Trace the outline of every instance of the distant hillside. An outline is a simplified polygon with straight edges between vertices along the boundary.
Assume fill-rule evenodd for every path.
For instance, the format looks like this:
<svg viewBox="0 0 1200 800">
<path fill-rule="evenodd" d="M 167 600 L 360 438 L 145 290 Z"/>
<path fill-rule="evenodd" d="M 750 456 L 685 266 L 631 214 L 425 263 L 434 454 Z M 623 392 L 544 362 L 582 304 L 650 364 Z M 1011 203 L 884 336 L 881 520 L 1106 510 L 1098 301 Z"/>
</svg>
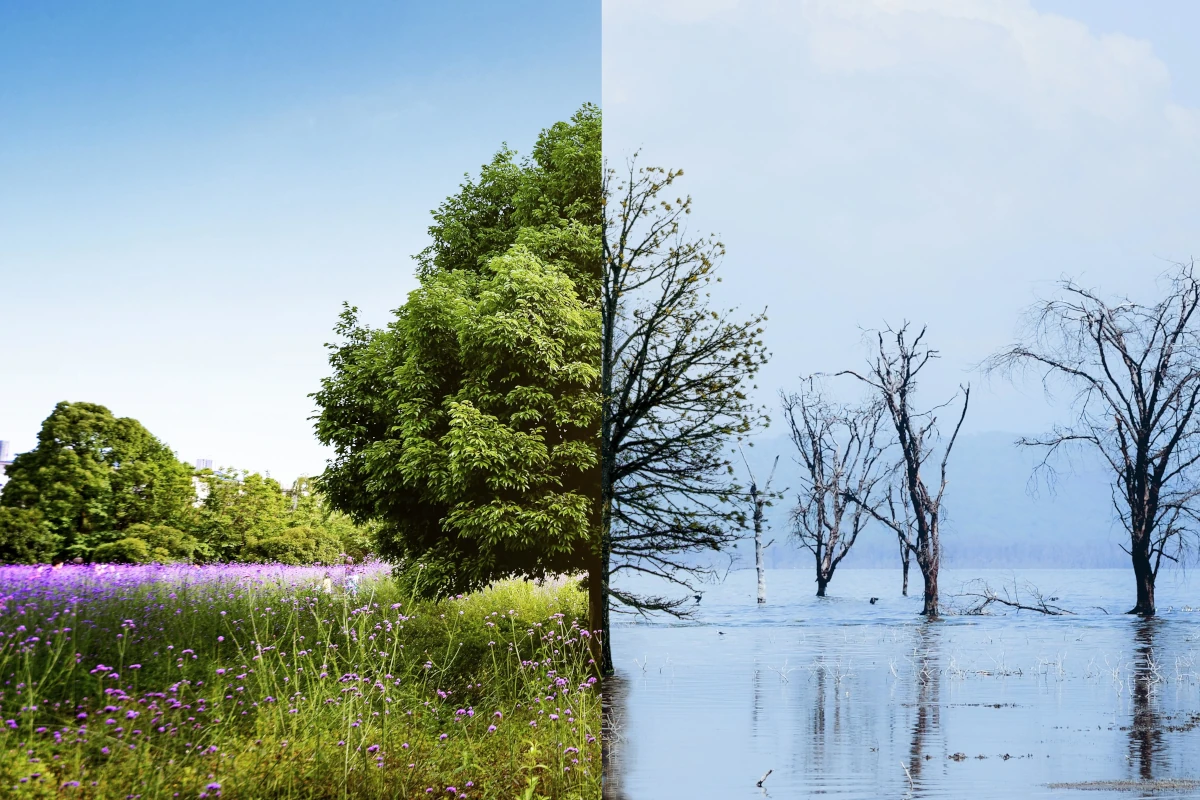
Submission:
<svg viewBox="0 0 1200 800">
<path fill-rule="evenodd" d="M 1031 476 L 1039 454 L 1014 446 L 1016 433 L 962 434 L 949 463 L 942 540 L 946 567 L 1126 567 L 1129 559 L 1119 547 L 1122 532 L 1114 517 L 1107 476 L 1093 459 L 1076 457 L 1073 465 L 1062 464 L 1058 481 L 1051 491 L 1043 480 L 1034 486 Z M 795 501 L 795 492 L 790 490 L 783 500 L 767 511 L 768 539 L 776 540 L 766 553 L 769 568 L 810 567 L 812 556 L 790 540 L 788 514 Z M 793 445 L 784 437 L 757 442 L 746 454 L 760 481 L 765 479 L 775 455 L 781 455 L 775 487 L 797 487 L 800 467 L 793 462 Z M 899 551 L 895 536 L 877 523 L 865 531 L 843 564 L 849 568 L 898 565 Z M 740 545 L 739 564 L 753 564 L 753 542 Z"/>
</svg>

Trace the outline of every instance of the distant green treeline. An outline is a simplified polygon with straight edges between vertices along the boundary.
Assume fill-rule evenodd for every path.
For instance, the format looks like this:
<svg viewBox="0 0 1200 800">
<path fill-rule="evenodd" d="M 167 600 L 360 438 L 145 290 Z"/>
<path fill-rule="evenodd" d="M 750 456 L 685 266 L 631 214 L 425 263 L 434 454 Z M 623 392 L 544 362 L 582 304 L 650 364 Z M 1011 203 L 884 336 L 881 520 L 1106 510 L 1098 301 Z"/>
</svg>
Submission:
<svg viewBox="0 0 1200 800">
<path fill-rule="evenodd" d="M 132 563 L 179 562 L 272 561 L 295 564 L 338 561 L 347 556 L 360 559 L 371 552 L 371 530 L 328 508 L 310 478 L 300 478 L 288 489 L 270 477 L 229 468 L 194 470 L 135 419 L 117 417 L 104 406 L 83 402 L 61 402 L 43 423 L 36 448 L 18 455 L 6 471 L 9 481 L 0 494 L 0 563 L 41 563 L 71 559 Z"/>
</svg>

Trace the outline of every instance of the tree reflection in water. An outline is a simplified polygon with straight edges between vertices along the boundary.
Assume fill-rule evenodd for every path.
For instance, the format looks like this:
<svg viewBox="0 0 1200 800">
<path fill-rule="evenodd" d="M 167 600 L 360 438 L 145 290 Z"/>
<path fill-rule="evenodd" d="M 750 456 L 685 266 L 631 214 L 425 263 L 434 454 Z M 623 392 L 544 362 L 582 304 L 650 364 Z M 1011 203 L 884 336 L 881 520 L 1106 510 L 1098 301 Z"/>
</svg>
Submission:
<svg viewBox="0 0 1200 800">
<path fill-rule="evenodd" d="M 935 621 L 927 621 L 918 628 L 916 648 L 913 664 L 916 687 L 916 714 L 909 753 L 908 776 L 912 782 L 913 796 L 922 797 L 922 772 L 927 759 L 927 749 L 931 739 L 935 738 L 940 730 L 940 639 L 942 623 Z"/>
<path fill-rule="evenodd" d="M 602 710 L 603 800 L 628 800 L 622 786 L 621 747 L 622 743 L 621 730 L 622 720 L 625 715 L 626 689 L 623 679 L 617 675 L 611 675 L 603 678 L 602 689 Z"/>
<path fill-rule="evenodd" d="M 1130 683 L 1130 696 L 1132 704 L 1132 719 L 1129 728 L 1129 763 L 1141 781 L 1153 781 L 1163 752 L 1163 724 L 1157 701 L 1157 684 L 1162 681 L 1154 651 L 1155 634 L 1163 621 L 1153 617 L 1140 618 L 1135 622 L 1134 639 L 1136 657 Z"/>
</svg>

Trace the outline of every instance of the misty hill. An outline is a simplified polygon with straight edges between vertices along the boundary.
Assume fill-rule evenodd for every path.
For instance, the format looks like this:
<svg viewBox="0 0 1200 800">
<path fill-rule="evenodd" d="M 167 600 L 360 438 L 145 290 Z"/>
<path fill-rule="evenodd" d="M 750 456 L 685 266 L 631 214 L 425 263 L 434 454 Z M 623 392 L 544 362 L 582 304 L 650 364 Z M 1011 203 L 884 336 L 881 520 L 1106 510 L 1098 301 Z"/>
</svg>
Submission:
<svg viewBox="0 0 1200 800">
<path fill-rule="evenodd" d="M 1041 454 L 1013 445 L 1018 435 L 1006 433 L 961 434 L 949 463 L 942 536 L 944 565 L 950 567 L 983 567 L 1006 568 L 1055 567 L 1092 568 L 1129 566 L 1128 557 L 1118 548 L 1123 533 L 1113 513 L 1108 478 L 1094 458 L 1079 453 L 1069 462 L 1055 462 L 1060 471 L 1053 487 L 1030 478 Z M 795 491 L 791 491 L 767 511 L 767 541 L 776 540 L 766 553 L 768 568 L 812 567 L 812 555 L 791 540 L 788 514 L 795 501 Z M 801 468 L 793 461 L 793 444 L 785 437 L 759 440 L 746 456 L 762 484 L 776 455 L 780 457 L 774 488 L 797 487 Z M 876 522 L 864 531 L 842 567 L 898 566 L 899 550 L 895 535 Z M 753 541 L 739 545 L 738 565 L 753 565 Z M 925 480 L 933 484 L 937 464 Z"/>
</svg>

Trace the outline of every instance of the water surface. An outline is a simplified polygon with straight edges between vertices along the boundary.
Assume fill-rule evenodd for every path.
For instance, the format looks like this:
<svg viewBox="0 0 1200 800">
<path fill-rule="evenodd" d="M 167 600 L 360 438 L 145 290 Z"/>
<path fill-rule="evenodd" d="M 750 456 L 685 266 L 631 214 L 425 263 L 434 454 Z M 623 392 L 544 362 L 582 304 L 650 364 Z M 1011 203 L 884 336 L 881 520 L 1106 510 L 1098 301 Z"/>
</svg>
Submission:
<svg viewBox="0 0 1200 800">
<path fill-rule="evenodd" d="M 899 570 L 847 570 L 837 573 L 828 598 L 815 598 L 811 573 L 794 569 L 768 572 L 768 605 L 756 605 L 754 572 L 732 572 L 724 583 L 706 588 L 697 617 L 688 623 L 666 619 L 617 621 L 611 634 L 617 678 L 605 691 L 614 701 L 614 762 L 608 795 L 614 798 L 883 797 L 946 798 L 1078 797 L 1082 799 L 1200 797 L 1200 756 L 1200 593 L 1187 575 L 1163 574 L 1158 587 L 1159 618 L 1144 620 L 1122 614 L 1133 602 L 1132 574 L 1123 570 L 943 571 L 942 594 L 957 593 L 967 579 L 983 577 L 993 587 L 1027 581 L 1078 615 L 1053 617 L 1025 612 L 921 621 L 918 574 L 910 598 L 899 596 Z M 1058 785 L 1093 782 L 1089 789 Z M 762 789 L 754 785 L 770 769 Z"/>
</svg>

